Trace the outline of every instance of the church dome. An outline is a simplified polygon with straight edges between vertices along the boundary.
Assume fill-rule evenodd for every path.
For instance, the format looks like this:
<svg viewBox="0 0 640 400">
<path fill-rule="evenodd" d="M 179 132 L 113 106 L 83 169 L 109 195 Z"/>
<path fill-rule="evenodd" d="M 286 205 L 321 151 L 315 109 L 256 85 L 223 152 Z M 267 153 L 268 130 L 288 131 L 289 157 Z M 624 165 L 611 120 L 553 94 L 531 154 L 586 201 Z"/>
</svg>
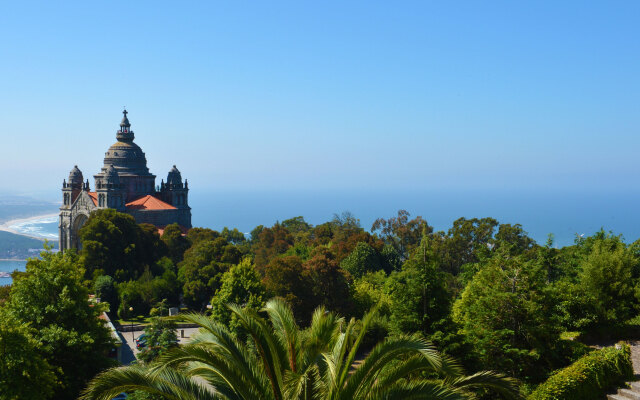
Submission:
<svg viewBox="0 0 640 400">
<path fill-rule="evenodd" d="M 71 170 L 69 175 L 68 182 L 70 184 L 82 184 L 83 182 L 83 175 L 82 173 L 77 166 L 76 164 L 72 170 Z"/>
<path fill-rule="evenodd" d="M 139 175 L 148 175 L 147 161 L 144 153 L 138 145 L 132 142 L 121 142 L 119 141 L 110 146 L 105 155 L 103 171 L 106 171 L 106 168 L 111 164 L 118 172 Z"/>
<path fill-rule="evenodd" d="M 175 165 L 173 165 L 173 168 L 169 171 L 167 179 L 167 183 L 170 184 L 182 184 L 182 180 L 180 171 L 179 171 Z"/>
<path fill-rule="evenodd" d="M 147 165 L 147 161 L 144 153 L 138 145 L 133 142 L 134 137 L 133 133 L 130 129 L 130 124 L 126 114 L 128 113 L 125 109 L 123 112 L 124 116 L 120 125 L 121 129 L 117 131 L 116 137 L 118 141 L 111 146 L 105 154 L 104 165 L 102 169 L 102 174 L 106 173 L 109 166 L 113 166 L 119 174 L 140 175 L 150 175 Z"/>
</svg>

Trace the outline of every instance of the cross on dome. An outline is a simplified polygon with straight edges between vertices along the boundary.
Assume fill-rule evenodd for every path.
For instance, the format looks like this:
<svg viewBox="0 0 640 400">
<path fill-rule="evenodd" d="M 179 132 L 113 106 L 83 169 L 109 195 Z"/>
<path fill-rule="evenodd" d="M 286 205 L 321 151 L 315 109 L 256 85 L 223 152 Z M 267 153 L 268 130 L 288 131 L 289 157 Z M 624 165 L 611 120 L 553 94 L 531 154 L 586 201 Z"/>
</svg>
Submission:
<svg viewBox="0 0 640 400">
<path fill-rule="evenodd" d="M 128 112 L 125 108 L 123 111 L 123 117 L 121 122 L 120 125 L 121 128 L 129 128 L 130 126 L 130 124 L 127 116 Z"/>
</svg>

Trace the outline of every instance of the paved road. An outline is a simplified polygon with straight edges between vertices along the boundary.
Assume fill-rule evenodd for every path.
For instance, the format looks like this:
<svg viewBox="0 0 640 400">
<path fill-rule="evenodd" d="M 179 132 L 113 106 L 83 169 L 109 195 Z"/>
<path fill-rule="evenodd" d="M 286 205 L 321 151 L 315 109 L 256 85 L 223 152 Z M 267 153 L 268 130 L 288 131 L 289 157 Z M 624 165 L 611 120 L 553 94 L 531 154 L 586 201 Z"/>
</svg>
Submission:
<svg viewBox="0 0 640 400">
<path fill-rule="evenodd" d="M 138 331 L 128 332 L 118 332 L 125 341 L 122 346 L 122 362 L 124 365 L 128 365 L 136 359 L 136 356 L 139 352 L 134 343 L 134 339 L 140 336 L 143 332 L 143 329 Z M 179 343 L 184 343 L 188 342 L 191 336 L 197 332 L 199 328 L 181 328 L 177 331 Z M 183 330 L 184 332 L 184 337 L 181 336 Z"/>
</svg>

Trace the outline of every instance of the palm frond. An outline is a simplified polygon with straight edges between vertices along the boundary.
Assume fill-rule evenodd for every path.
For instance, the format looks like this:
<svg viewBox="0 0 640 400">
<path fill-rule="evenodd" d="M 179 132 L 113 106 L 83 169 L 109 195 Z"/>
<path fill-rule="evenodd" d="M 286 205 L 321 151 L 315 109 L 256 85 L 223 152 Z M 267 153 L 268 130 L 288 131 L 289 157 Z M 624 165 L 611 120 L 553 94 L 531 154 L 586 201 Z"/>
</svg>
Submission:
<svg viewBox="0 0 640 400">
<path fill-rule="evenodd" d="M 447 387 L 436 381 L 420 380 L 400 383 L 381 392 L 372 392 L 364 397 L 353 398 L 353 400 L 467 400 L 468 396 L 454 388 Z"/>
<path fill-rule="evenodd" d="M 299 352 L 301 348 L 301 344 L 300 331 L 292 311 L 290 307 L 281 299 L 277 298 L 273 298 L 267 302 L 264 309 L 268 314 L 276 336 L 280 344 L 285 351 L 287 360 L 289 364 L 289 369 L 294 372 L 298 372 Z"/>
<path fill-rule="evenodd" d="M 368 330 L 378 313 L 379 307 L 376 305 L 362 317 L 361 328 L 346 358 L 342 363 L 338 381 L 339 384 L 345 381 L 361 344 Z M 353 325 L 350 320 L 349 326 L 351 326 L 353 331 L 353 326 L 355 326 L 355 321 L 353 320 Z"/>
<path fill-rule="evenodd" d="M 499 373 L 491 371 L 482 371 L 469 376 L 461 377 L 449 380 L 445 380 L 445 384 L 454 387 L 466 390 L 474 388 L 482 388 L 489 389 L 500 394 L 507 399 L 524 399 L 519 388 L 518 381 Z"/>
<path fill-rule="evenodd" d="M 123 392 L 132 392 L 138 390 L 154 395 L 158 395 L 168 400 L 216 400 L 225 399 L 234 400 L 238 397 L 223 397 L 210 387 L 187 377 L 175 370 L 167 368 L 159 372 L 154 372 L 139 366 L 131 366 L 107 370 L 94 378 L 82 394 L 80 399 L 87 400 L 109 400 Z"/>
<path fill-rule="evenodd" d="M 389 339 L 375 346 L 359 367 L 348 378 L 342 391 L 345 399 L 352 397 L 355 398 L 359 393 L 370 389 L 389 363 L 395 360 L 418 355 L 424 360 L 423 367 L 440 368 L 441 364 L 441 359 L 439 354 L 430 342 L 418 337 L 402 337 Z"/>
<path fill-rule="evenodd" d="M 230 356 L 227 352 L 221 351 L 219 346 L 210 345 L 201 342 L 194 344 L 189 344 L 169 350 L 159 358 L 156 369 L 160 371 L 165 368 L 181 367 L 182 371 L 189 376 L 196 375 L 192 370 L 194 366 L 200 366 L 200 371 L 204 371 L 202 366 L 206 364 L 207 370 L 206 376 L 200 376 L 210 384 L 223 392 L 232 391 L 237 393 L 243 398 L 254 398 L 258 396 L 267 398 L 271 390 L 268 382 L 258 363 L 251 364 L 253 357 L 247 356 L 248 363 L 243 360 L 239 361 Z"/>
<path fill-rule="evenodd" d="M 236 305 L 231 304 L 227 306 L 235 315 L 242 326 L 252 339 L 258 353 L 258 357 L 262 364 L 264 372 L 271 383 L 271 387 L 274 399 L 279 400 L 283 399 L 283 366 L 281 365 L 280 350 L 278 346 L 277 340 L 274 336 L 272 330 L 266 325 L 266 321 L 262 318 L 254 311 L 250 309 L 243 309 Z"/>
</svg>

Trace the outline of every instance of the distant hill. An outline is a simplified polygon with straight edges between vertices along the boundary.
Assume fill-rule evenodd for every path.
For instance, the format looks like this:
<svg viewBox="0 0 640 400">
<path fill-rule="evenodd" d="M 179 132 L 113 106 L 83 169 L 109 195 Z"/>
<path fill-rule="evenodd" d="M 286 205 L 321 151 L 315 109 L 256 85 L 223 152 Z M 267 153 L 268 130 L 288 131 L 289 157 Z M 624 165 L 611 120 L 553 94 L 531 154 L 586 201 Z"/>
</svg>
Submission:
<svg viewBox="0 0 640 400">
<path fill-rule="evenodd" d="M 7 259 L 25 259 L 29 257 L 37 256 L 42 249 L 43 249 L 44 241 L 3 231 L 0 231 L 0 258 Z M 49 242 L 55 245 L 57 248 L 57 242 Z"/>
</svg>

